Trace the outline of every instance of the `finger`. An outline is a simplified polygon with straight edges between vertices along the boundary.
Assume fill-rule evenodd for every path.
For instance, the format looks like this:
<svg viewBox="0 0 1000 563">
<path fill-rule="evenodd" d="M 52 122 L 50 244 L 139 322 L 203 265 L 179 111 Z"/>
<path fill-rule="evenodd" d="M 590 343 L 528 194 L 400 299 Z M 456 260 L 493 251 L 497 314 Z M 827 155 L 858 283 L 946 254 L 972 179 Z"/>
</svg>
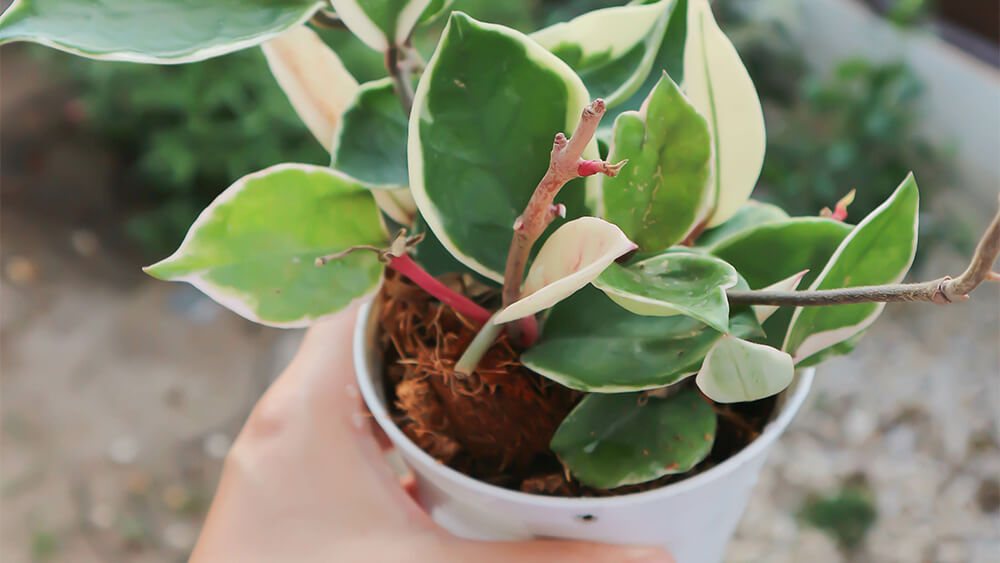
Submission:
<svg viewBox="0 0 1000 563">
<path fill-rule="evenodd" d="M 418 491 L 416 481 L 414 475 L 412 474 L 407 474 L 399 478 L 399 482 L 404 491 L 419 504 Z"/>
<path fill-rule="evenodd" d="M 364 407 L 355 381 L 351 350 L 356 306 L 327 321 L 317 323 L 308 331 L 296 356 L 254 409 L 233 449 L 233 465 L 239 465 L 242 480 L 261 484 L 262 493 L 275 490 L 274 483 L 286 483 L 270 502 L 290 509 L 307 507 L 329 526 L 334 518 L 358 527 L 377 521 L 383 524 L 431 526 L 429 518 L 399 485 L 397 478 L 386 461 L 372 431 L 370 417 Z"/>
<path fill-rule="evenodd" d="M 362 407 L 366 416 L 369 421 L 372 433 L 379 446 L 385 453 L 394 449 L 394 445 L 389 437 L 374 418 L 367 406 L 362 402 Z"/>
<path fill-rule="evenodd" d="M 668 553 L 659 548 L 645 547 L 616 546 L 604 544 L 549 540 L 540 540 L 524 542 L 476 542 L 463 540 L 443 548 L 444 554 L 437 561 L 447 562 L 472 561 L 479 563 L 506 563 L 514 560 L 520 563 L 677 563 Z"/>
</svg>

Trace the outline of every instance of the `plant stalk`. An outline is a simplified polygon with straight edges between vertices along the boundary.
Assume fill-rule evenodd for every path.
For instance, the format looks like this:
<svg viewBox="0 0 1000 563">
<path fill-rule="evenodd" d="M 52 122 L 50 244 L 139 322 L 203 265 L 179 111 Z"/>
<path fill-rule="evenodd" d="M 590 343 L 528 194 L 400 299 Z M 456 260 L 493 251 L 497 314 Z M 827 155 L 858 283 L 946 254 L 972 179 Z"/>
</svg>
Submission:
<svg viewBox="0 0 1000 563">
<path fill-rule="evenodd" d="M 486 322 L 468 346 L 454 366 L 454 371 L 459 374 L 464 375 L 470 375 L 475 369 L 483 357 L 503 330 L 503 327 L 492 322 L 492 318 L 487 323 Z"/>
<path fill-rule="evenodd" d="M 492 316 L 490 312 L 463 295 L 452 290 L 432 276 L 408 256 L 407 251 L 423 239 L 423 235 L 406 238 L 404 229 L 398 233 L 388 249 L 367 245 L 358 245 L 336 253 L 316 258 L 314 264 L 319 267 L 358 251 L 371 251 L 377 254 L 379 260 L 420 287 L 443 303 L 451 307 L 457 312 L 480 326 L 486 324 Z"/>
<path fill-rule="evenodd" d="M 728 291 L 727 295 L 730 305 L 822 306 L 878 302 L 930 302 L 943 305 L 968 299 L 968 294 L 985 281 L 1000 281 L 1000 274 L 990 271 L 1000 252 L 1000 211 L 999 209 L 978 243 L 969 265 L 961 275 L 954 279 L 948 276 L 927 282 L 853 287 L 826 290 L 806 291 L 772 291 L 766 290 Z"/>
<path fill-rule="evenodd" d="M 503 306 L 505 307 L 519 299 L 526 264 L 534 244 L 553 218 L 551 211 L 555 197 L 563 186 L 571 180 L 579 177 L 583 151 L 593 136 L 606 109 L 603 99 L 596 99 L 585 108 L 572 138 L 568 139 L 561 132 L 555 136 L 548 169 L 534 191 L 524 211 L 515 221 L 512 240 L 506 264 L 503 291 Z"/>
<path fill-rule="evenodd" d="M 406 115 L 408 116 L 411 112 L 414 99 L 414 91 L 412 83 L 410 79 L 408 70 L 409 66 L 405 62 L 405 52 L 398 46 L 392 43 L 385 52 L 385 66 L 393 83 L 395 92 L 400 101 Z"/>
<path fill-rule="evenodd" d="M 456 311 L 479 325 L 484 325 L 490 320 L 491 313 L 466 297 L 450 289 L 420 267 L 407 254 L 391 257 L 387 267 L 406 277 L 443 303 L 451 307 Z"/>
</svg>

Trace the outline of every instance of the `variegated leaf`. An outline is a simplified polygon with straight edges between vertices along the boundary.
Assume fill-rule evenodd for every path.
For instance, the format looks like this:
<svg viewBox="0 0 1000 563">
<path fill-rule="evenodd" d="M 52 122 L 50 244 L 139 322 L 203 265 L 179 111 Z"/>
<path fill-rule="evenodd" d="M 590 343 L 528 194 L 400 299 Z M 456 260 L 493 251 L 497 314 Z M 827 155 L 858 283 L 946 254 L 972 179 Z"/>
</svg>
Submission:
<svg viewBox="0 0 1000 563">
<path fill-rule="evenodd" d="M 651 71 L 661 72 L 653 67 L 675 0 L 666 0 L 645 5 L 637 4 L 607 8 L 588 12 L 569 21 L 555 24 L 531 34 L 531 38 L 558 56 L 580 75 L 592 96 L 604 98 L 608 107 L 614 107 L 629 98 L 643 83 Z"/>
<path fill-rule="evenodd" d="M 615 162 L 628 159 L 628 165 L 616 177 L 602 177 L 601 189 L 604 217 L 621 227 L 628 236 L 638 244 L 642 252 L 660 252 L 684 240 L 711 209 L 714 194 L 712 142 L 707 122 L 688 101 L 669 77 L 664 73 L 639 112 L 624 112 L 616 118 L 609 160 Z"/>
<path fill-rule="evenodd" d="M 804 270 L 764 288 L 763 291 L 793 291 L 797 288 L 803 277 L 809 270 Z M 759 323 L 764 323 L 778 308 L 778 306 L 766 305 L 754 305 L 752 309 Z"/>
<path fill-rule="evenodd" d="M 763 161 L 765 148 L 765 132 L 763 115 L 758 95 L 747 71 L 733 45 L 717 25 L 707 0 L 689 0 L 684 66 L 683 88 L 691 102 L 709 122 L 715 147 L 715 173 L 716 191 L 713 211 L 706 226 L 712 227 L 727 222 L 748 199 L 757 181 Z"/>
<path fill-rule="evenodd" d="M 696 383 L 703 393 L 714 401 L 721 403 L 754 401 L 774 395 L 787 388 L 794 378 L 794 367 L 791 355 L 768 346 L 747 341 L 730 335 L 724 335 L 714 345 L 705 358 L 696 378 Z"/>
<path fill-rule="evenodd" d="M 570 474 L 583 484 L 606 489 L 651 481 L 665 475 L 687 472 L 711 453 L 717 429 L 717 417 L 711 405 L 700 397 L 696 390 L 689 388 L 667 398 L 644 396 L 639 393 L 605 394 L 590 393 L 574 408 L 557 429 L 550 445 Z"/>
<path fill-rule="evenodd" d="M 548 168 L 553 136 L 557 131 L 572 132 L 590 100 L 582 81 L 564 62 L 521 33 L 505 27 L 479 22 L 459 12 L 453 12 L 440 42 L 419 83 L 411 113 L 408 134 L 408 166 L 410 186 L 421 215 L 442 245 L 465 266 L 490 279 L 501 281 L 515 221 L 525 207 L 536 185 Z M 560 192 L 559 201 L 565 204 L 569 219 L 585 215 L 583 188 L 587 182 L 597 182 L 595 177 L 570 181 Z M 583 157 L 590 159 L 598 157 L 596 142 L 589 143 Z"/>
<path fill-rule="evenodd" d="M 358 89 L 358 83 L 346 69 L 338 56 L 308 27 L 300 27 L 291 30 L 265 43 L 261 47 L 272 73 L 301 119 L 324 148 L 330 152 L 335 129 L 348 105 L 355 96 Z"/>
<path fill-rule="evenodd" d="M 372 252 L 356 252 L 321 267 L 314 265 L 315 258 L 360 245 L 385 246 L 388 241 L 377 209 L 369 191 L 351 178 L 328 168 L 302 164 L 282 164 L 245 176 L 228 188 L 200 214 L 177 251 L 169 257 L 145 269 L 147 273 L 160 279 L 190 283 L 218 302 L 246 318 L 266 325 L 289 328 L 306 326 L 323 317 L 334 313 L 377 289 L 384 267 Z"/>
<path fill-rule="evenodd" d="M 594 217 L 582 217 L 560 226 L 544 244 L 532 264 L 523 284 L 522 298 L 507 307 L 495 317 L 495 323 L 505 323 L 534 314 L 550 307 L 573 294 L 595 278 L 617 258 L 636 248 L 635 244 L 615 225 Z"/>
<path fill-rule="evenodd" d="M 722 332 L 728 332 L 729 307 L 725 290 L 736 285 L 739 278 L 735 269 L 724 261 L 707 255 L 685 252 L 667 252 L 660 255 L 637 262 L 626 267 L 615 264 L 608 268 L 594 281 L 594 285 L 603 291 L 623 308 L 640 315 L 660 316 L 683 315 L 695 318 Z"/>
<path fill-rule="evenodd" d="M 919 198 L 917 185 L 911 173 L 889 198 L 860 222 L 843 241 L 809 289 L 816 290 L 897 283 L 903 279 L 911 264 L 916 251 Z M 795 310 L 783 347 L 798 362 L 854 336 L 872 324 L 884 309 L 885 303 L 862 303 L 832 307 L 801 307 Z"/>
<path fill-rule="evenodd" d="M 257 45 L 289 29 L 304 24 L 323 3 L 317 0 L 16 0 L 0 17 L 0 44 L 12 41 L 32 41 L 76 55 L 95 59 L 160 64 L 173 64 L 199 61 Z"/>
<path fill-rule="evenodd" d="M 352 33 L 373 49 L 386 52 L 390 44 L 402 45 L 410 35 L 414 27 L 430 5 L 432 0 L 330 0 L 337 14 Z"/>
</svg>

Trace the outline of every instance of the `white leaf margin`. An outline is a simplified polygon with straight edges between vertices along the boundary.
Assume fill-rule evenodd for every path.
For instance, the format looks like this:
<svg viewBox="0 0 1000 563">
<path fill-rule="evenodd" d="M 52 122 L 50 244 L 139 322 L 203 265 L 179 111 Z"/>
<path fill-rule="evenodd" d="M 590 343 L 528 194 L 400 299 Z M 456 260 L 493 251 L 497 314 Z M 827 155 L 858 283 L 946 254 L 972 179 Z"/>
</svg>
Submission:
<svg viewBox="0 0 1000 563">
<path fill-rule="evenodd" d="M 618 57 L 640 43 L 646 42 L 649 46 L 636 72 L 624 83 L 604 99 L 608 107 L 613 107 L 626 100 L 639 88 L 652 68 L 667 27 L 667 21 L 677 0 L 662 0 L 652 4 L 615 6 L 588 12 L 566 22 L 560 22 L 532 33 L 528 36 L 547 49 L 552 49 L 564 42 L 574 43 L 580 46 L 584 57 L 607 50 L 611 59 Z M 577 37 L 587 37 L 588 43 L 581 42 Z"/>
<path fill-rule="evenodd" d="M 705 181 L 704 191 L 695 216 L 681 240 L 685 240 L 698 229 L 702 222 L 706 220 L 713 210 L 716 187 L 715 177 L 717 172 L 716 168 L 717 148 L 714 142 L 714 135 L 711 124 L 699 108 L 694 105 L 686 93 L 664 70 L 660 79 L 654 86 L 642 103 L 639 110 L 631 110 L 623 112 L 616 117 L 613 132 L 617 128 L 618 120 L 624 115 L 634 116 L 642 121 L 645 129 L 648 133 L 648 112 L 651 99 L 664 80 L 674 87 L 683 101 L 690 105 L 694 112 L 705 121 L 710 137 L 710 154 L 708 163 L 709 171 Z M 595 183 L 598 189 L 587 193 L 588 199 L 594 203 L 589 204 L 603 217 L 606 213 L 607 205 L 605 201 L 605 183 L 613 181 L 601 173 Z M 615 136 L 612 132 L 608 153 L 608 161 L 614 162 L 622 159 L 616 153 Z M 643 147 L 648 141 L 648 135 L 643 141 Z M 669 183 L 664 179 L 663 184 Z"/>
<path fill-rule="evenodd" d="M 332 154 L 334 149 L 334 134 L 339 128 L 344 113 L 359 94 L 359 85 L 333 50 L 329 48 L 315 32 L 307 27 L 300 25 L 260 45 L 272 74 L 300 118 L 323 147 Z"/>
<path fill-rule="evenodd" d="M 762 289 L 762 291 L 795 291 L 802 279 L 809 270 L 806 269 Z M 773 305 L 753 305 L 751 307 L 759 324 L 762 323 L 772 315 L 780 307 Z"/>
<path fill-rule="evenodd" d="M 330 318 L 358 303 L 364 303 L 374 299 L 381 287 L 384 279 L 381 275 L 369 292 L 353 299 L 343 307 L 334 311 L 316 316 L 305 315 L 293 321 L 277 322 L 261 319 L 253 309 L 250 302 L 244 295 L 230 287 L 220 286 L 205 278 L 202 273 L 197 272 L 184 276 L 164 278 L 153 276 L 166 281 L 185 282 L 193 286 L 217 303 L 252 322 L 270 327 L 287 329 L 306 328 L 317 322 Z M 334 176 L 341 180 L 357 184 L 358 181 L 338 171 L 323 166 L 295 163 L 281 163 L 244 176 L 239 179 L 227 188 L 201 212 L 190 228 L 178 248 L 169 256 L 149 266 L 144 267 L 143 271 L 148 273 L 158 265 L 183 256 L 187 247 L 191 245 L 199 229 L 210 220 L 215 208 L 234 199 L 242 190 L 248 181 L 257 179 L 288 170 L 299 170 L 309 173 L 319 173 Z M 384 221 L 382 226 L 385 231 Z"/>
<path fill-rule="evenodd" d="M 689 0 L 684 62 L 684 79 L 682 85 L 692 103 L 709 122 L 716 154 L 716 192 L 714 209 L 705 226 L 710 228 L 724 223 L 748 200 L 755 186 L 763 164 L 766 142 L 765 123 L 759 97 L 747 70 L 735 48 L 718 26 L 707 0 Z M 725 85 L 712 83 L 720 77 L 724 77 Z"/>
<path fill-rule="evenodd" d="M 156 57 L 133 51 L 120 51 L 97 54 L 47 39 L 32 37 L 14 37 L 0 41 L 0 45 L 17 41 L 30 42 L 77 56 L 94 60 L 113 61 L 152 64 L 181 64 L 197 62 L 256 46 L 293 28 L 303 25 L 310 20 L 317 10 L 327 5 L 326 0 L 318 0 L 304 11 L 303 16 L 288 26 L 269 33 L 258 35 L 240 41 L 199 49 L 187 54 L 175 57 Z M 0 26 L 8 15 L 12 14 L 23 0 L 15 0 L 0 17 Z"/>
<path fill-rule="evenodd" d="M 360 5 L 359 0 L 330 0 L 337 14 L 352 33 L 368 46 L 377 51 L 384 52 L 389 48 L 389 40 L 384 31 L 375 24 Z M 425 9 L 430 4 L 431 0 L 410 0 L 400 12 L 396 21 L 396 33 L 392 40 L 397 46 L 404 43 Z"/>
<path fill-rule="evenodd" d="M 729 328 L 707 320 L 703 315 L 696 313 L 687 307 L 670 305 L 660 300 L 651 298 L 625 291 L 597 280 L 593 284 L 621 307 L 635 314 L 647 316 L 672 316 L 681 315 L 694 318 L 722 333 L 727 333 Z M 715 288 L 728 307 L 726 299 L 726 291 L 738 285 L 740 279 L 737 271 L 732 265 L 717 257 L 696 252 L 668 252 L 670 257 L 694 257 L 718 262 L 728 267 L 730 275 L 725 283 Z M 663 253 L 632 264 L 636 266 L 644 262 L 662 258 Z"/>
<path fill-rule="evenodd" d="M 731 403 L 753 401 L 768 397 L 779 393 L 789 386 L 794 378 L 794 362 L 789 354 L 771 347 L 724 334 L 709 350 L 695 379 L 695 383 L 704 394 L 714 401 L 720 403 Z"/>
<path fill-rule="evenodd" d="M 559 227 L 544 244 L 532 264 L 523 286 L 522 297 L 499 312 L 494 319 L 494 323 L 500 324 L 526 317 L 553 306 L 585 286 L 593 280 L 616 259 L 637 247 L 616 225 L 595 217 L 580 217 Z M 578 254 L 576 262 L 571 265 L 565 262 L 566 257 Z M 585 253 L 595 250 L 599 253 L 586 258 Z"/>
<path fill-rule="evenodd" d="M 856 324 L 845 326 L 837 329 L 809 335 L 791 352 L 796 363 L 806 359 L 823 350 L 837 344 L 870 327 L 877 319 L 884 309 L 886 303 L 878 303 L 873 313 Z M 912 171 L 897 188 L 895 192 L 860 222 L 854 228 L 840 244 L 814 282 L 810 285 L 809 290 L 814 290 L 818 288 L 849 244 L 861 233 L 863 228 L 872 222 L 898 199 L 904 188 L 911 184 L 917 189 Z M 911 266 L 916 255 L 919 229 L 919 213 L 915 213 L 912 228 L 913 237 L 908 260 L 901 272 L 885 283 L 892 284 L 901 282 Z M 797 307 L 793 313 L 781 350 L 788 352 L 789 341 L 804 307 Z"/>
<path fill-rule="evenodd" d="M 484 277 L 500 283 L 504 281 L 504 274 L 488 267 L 460 250 L 445 228 L 441 214 L 428 195 L 424 181 L 423 152 L 420 136 L 420 121 L 426 111 L 426 98 L 443 42 L 441 42 L 428 62 L 415 93 L 408 129 L 408 153 L 407 157 L 411 192 L 417 208 L 427 225 L 449 253 L 461 263 Z M 466 17 L 477 26 L 506 35 L 523 44 L 529 59 L 555 72 L 565 79 L 570 96 L 567 104 L 566 131 L 573 131 L 580 118 L 582 110 L 590 103 L 589 93 L 579 76 L 564 62 L 524 34 L 500 25 L 481 22 L 459 11 L 454 11 L 440 37 L 448 36 L 454 16 Z M 598 159 L 599 155 L 596 139 L 591 139 L 583 153 L 584 159 Z M 597 175 L 584 178 L 586 191 L 591 191 L 597 184 Z"/>
</svg>

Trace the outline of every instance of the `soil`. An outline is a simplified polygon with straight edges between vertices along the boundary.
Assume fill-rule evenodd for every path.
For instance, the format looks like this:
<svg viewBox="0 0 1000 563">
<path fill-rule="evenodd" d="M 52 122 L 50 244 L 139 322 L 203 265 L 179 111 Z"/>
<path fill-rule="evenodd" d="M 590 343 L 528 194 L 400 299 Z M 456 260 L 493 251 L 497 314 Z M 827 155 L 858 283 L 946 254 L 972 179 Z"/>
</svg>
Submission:
<svg viewBox="0 0 1000 563">
<path fill-rule="evenodd" d="M 714 446 L 709 456 L 693 470 L 645 483 L 608 490 L 583 486 L 568 475 L 548 445 L 559 424 L 584 394 L 535 374 L 519 363 L 519 349 L 503 334 L 483 358 L 475 372 L 467 376 L 455 372 L 453 367 L 478 330 L 476 326 L 404 279 L 390 272 L 379 296 L 379 340 L 385 355 L 384 385 L 395 421 L 411 440 L 437 460 L 472 477 L 502 487 L 537 494 L 572 497 L 621 495 L 653 489 L 695 475 L 731 457 L 758 437 L 774 410 L 775 398 L 727 406 L 711 402 L 720 418 Z M 489 292 L 480 300 L 496 299 Z"/>
</svg>

